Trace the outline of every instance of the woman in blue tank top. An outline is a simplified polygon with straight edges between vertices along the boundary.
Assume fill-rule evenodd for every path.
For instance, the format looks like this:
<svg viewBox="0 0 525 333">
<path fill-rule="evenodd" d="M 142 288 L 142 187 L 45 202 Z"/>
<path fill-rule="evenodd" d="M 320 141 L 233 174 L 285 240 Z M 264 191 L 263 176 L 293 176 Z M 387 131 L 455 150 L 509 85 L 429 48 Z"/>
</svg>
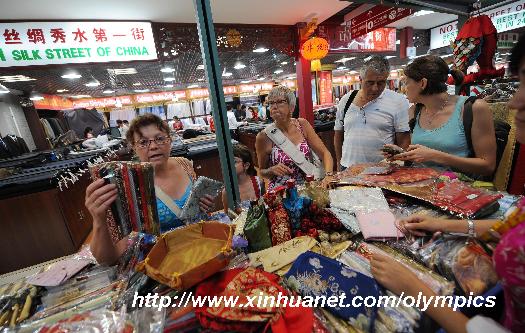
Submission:
<svg viewBox="0 0 525 333">
<path fill-rule="evenodd" d="M 450 169 L 473 175 L 491 176 L 494 172 L 496 165 L 496 142 L 492 114 L 486 102 L 480 99 L 476 100 L 472 105 L 473 119 L 471 134 L 473 151 L 469 151 L 463 124 L 463 107 L 467 97 L 447 94 L 447 82 L 449 71 L 448 65 L 439 57 L 430 55 L 415 59 L 405 70 L 406 90 L 409 101 L 415 104 L 420 104 L 420 113 L 415 115 L 415 105 L 409 111 L 409 117 L 415 122 L 410 146 L 406 152 L 396 155 L 395 159 L 414 162 L 441 169 Z M 463 79 L 462 73 L 455 70 L 451 72 L 457 82 Z"/>
<path fill-rule="evenodd" d="M 150 162 L 153 166 L 155 172 L 154 179 L 161 233 L 184 224 L 178 217 L 189 195 L 195 178 L 193 167 L 190 161 L 181 157 L 170 158 L 171 140 L 169 127 L 158 116 L 151 114 L 145 114 L 134 119 L 127 133 L 127 141 L 132 145 L 135 152 L 141 162 Z M 111 184 L 105 186 L 103 181 L 96 181 L 89 185 L 86 191 L 86 206 L 93 218 L 93 232 L 91 244 L 91 251 L 99 263 L 106 264 L 114 264 L 127 248 L 127 237 L 114 244 L 106 224 L 106 210 L 116 198 L 117 194 L 115 186 Z M 201 210 L 208 211 L 214 207 L 214 200 L 209 196 L 204 196 L 200 201 Z"/>
</svg>

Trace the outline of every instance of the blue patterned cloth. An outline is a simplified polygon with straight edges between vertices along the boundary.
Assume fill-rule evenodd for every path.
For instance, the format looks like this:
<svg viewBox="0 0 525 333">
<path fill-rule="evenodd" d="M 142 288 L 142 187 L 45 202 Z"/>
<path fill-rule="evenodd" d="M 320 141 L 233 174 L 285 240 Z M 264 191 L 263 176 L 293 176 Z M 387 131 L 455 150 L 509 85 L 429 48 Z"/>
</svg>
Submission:
<svg viewBox="0 0 525 333">
<path fill-rule="evenodd" d="M 161 200 L 157 198 L 157 208 L 159 219 L 160 224 L 160 228 L 161 234 L 172 229 L 185 225 L 184 222 L 179 219 L 171 209 L 164 204 Z M 190 178 L 190 182 L 187 187 L 185 192 L 181 198 L 177 200 L 174 200 L 174 202 L 181 210 L 186 202 L 191 192 L 193 182 Z"/>
<path fill-rule="evenodd" d="M 374 297 L 377 302 L 380 292 L 379 287 L 374 279 L 353 270 L 347 266 L 337 261 L 311 251 L 307 251 L 299 256 L 285 276 L 285 280 L 288 286 L 299 293 L 303 296 L 324 296 L 327 298 L 334 296 L 341 297 L 344 293 L 346 298 L 334 307 L 324 307 L 329 311 L 347 321 L 353 326 L 363 331 L 373 331 L 374 323 L 377 312 L 377 307 L 366 307 L 363 301 L 367 296 Z M 361 307 L 352 307 L 352 299 L 356 296 L 361 296 Z M 371 301 L 366 303 L 371 305 Z"/>
</svg>

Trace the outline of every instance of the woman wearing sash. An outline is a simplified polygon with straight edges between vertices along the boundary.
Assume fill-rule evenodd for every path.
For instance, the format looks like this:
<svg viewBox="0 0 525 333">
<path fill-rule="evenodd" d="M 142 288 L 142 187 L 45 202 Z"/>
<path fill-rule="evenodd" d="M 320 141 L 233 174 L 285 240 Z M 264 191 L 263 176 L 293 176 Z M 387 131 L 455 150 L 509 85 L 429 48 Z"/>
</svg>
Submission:
<svg viewBox="0 0 525 333">
<path fill-rule="evenodd" d="M 155 172 L 154 180 L 157 199 L 157 206 L 161 231 L 161 233 L 185 224 L 178 218 L 189 195 L 195 178 L 195 174 L 191 161 L 180 157 L 170 158 L 171 142 L 169 126 L 157 116 L 152 114 L 145 114 L 134 119 L 131 124 L 126 136 L 127 141 L 132 144 L 134 151 L 141 162 L 149 162 L 153 165 Z M 91 251 L 99 263 L 114 264 L 127 248 L 127 237 L 117 242 L 110 234 L 106 221 L 106 211 L 116 199 L 118 194 L 115 185 L 109 184 L 104 186 L 104 180 L 98 180 L 87 186 L 85 203 L 93 219 L 93 229 L 91 245 Z M 200 202 L 201 210 L 205 212 L 211 210 L 214 206 L 214 200 L 208 196 L 204 196 Z"/>
</svg>

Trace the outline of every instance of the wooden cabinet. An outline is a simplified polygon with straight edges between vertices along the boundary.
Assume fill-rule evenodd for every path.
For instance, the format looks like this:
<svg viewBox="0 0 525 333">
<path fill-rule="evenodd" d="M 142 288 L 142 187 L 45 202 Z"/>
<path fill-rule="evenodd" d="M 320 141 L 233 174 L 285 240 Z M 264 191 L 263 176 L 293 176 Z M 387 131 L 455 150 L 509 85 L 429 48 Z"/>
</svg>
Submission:
<svg viewBox="0 0 525 333">
<path fill-rule="evenodd" d="M 3 256 L 0 262 L 0 274 L 9 272 L 73 253 L 77 251 L 91 230 L 92 226 L 92 220 L 84 205 L 85 189 L 89 181 L 87 174 L 81 180 L 63 192 L 55 188 L 31 194 L 0 200 L 0 252 Z"/>
</svg>

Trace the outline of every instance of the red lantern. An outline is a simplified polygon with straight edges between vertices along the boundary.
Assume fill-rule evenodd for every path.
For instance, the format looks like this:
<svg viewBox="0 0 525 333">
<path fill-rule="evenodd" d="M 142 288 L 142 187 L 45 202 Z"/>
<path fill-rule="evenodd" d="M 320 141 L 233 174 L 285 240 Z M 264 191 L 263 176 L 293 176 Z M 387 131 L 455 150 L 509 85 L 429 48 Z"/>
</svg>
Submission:
<svg viewBox="0 0 525 333">
<path fill-rule="evenodd" d="M 319 60 L 323 58 L 328 54 L 329 50 L 329 44 L 326 39 L 317 37 L 313 37 L 306 41 L 301 47 L 300 51 L 302 56 L 306 59 L 312 61 L 312 70 L 317 71 L 321 69 L 321 64 Z"/>
</svg>

